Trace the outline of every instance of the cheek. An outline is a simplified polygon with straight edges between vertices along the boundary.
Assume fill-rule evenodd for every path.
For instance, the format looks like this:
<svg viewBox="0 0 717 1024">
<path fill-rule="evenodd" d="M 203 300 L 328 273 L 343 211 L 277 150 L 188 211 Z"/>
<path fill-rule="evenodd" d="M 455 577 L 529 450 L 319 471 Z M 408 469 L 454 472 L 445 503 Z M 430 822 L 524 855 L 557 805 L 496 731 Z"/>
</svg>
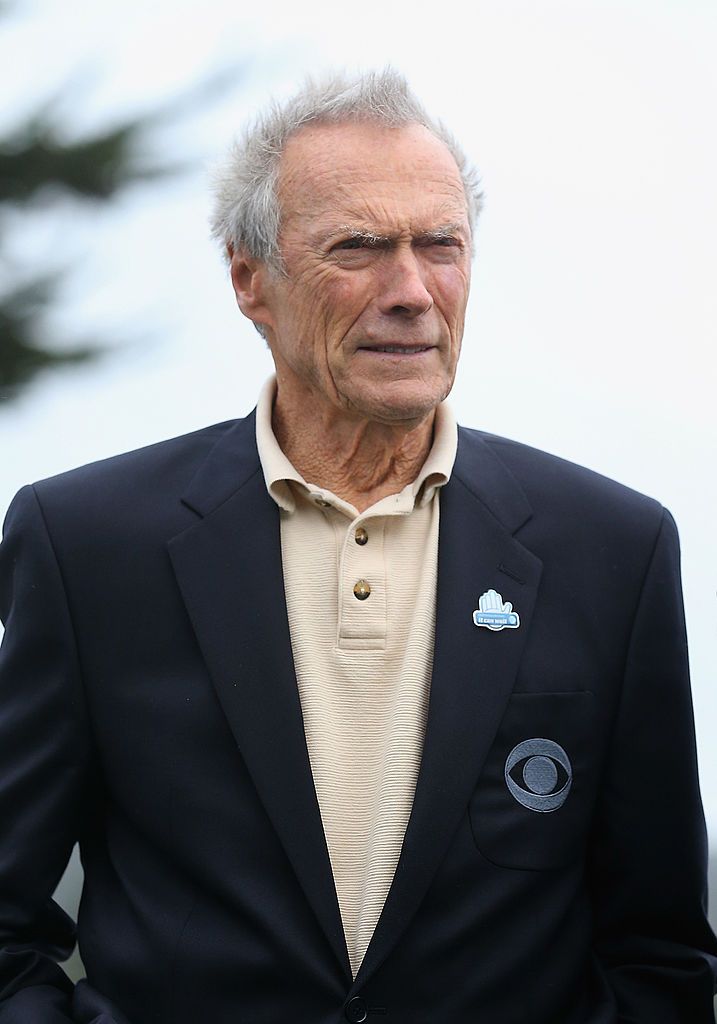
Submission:
<svg viewBox="0 0 717 1024">
<path fill-rule="evenodd" d="M 462 324 L 468 297 L 469 285 L 469 277 L 463 272 L 454 267 L 447 267 L 441 269 L 434 277 L 434 300 L 449 325 Z"/>
<path fill-rule="evenodd" d="M 345 310 L 347 314 L 358 309 L 362 309 L 368 304 L 380 285 L 381 278 L 377 269 L 367 267 L 361 269 L 357 268 L 349 271 L 344 270 L 331 275 L 326 284 L 327 293 L 338 310 Z"/>
<path fill-rule="evenodd" d="M 333 278 L 320 293 L 313 295 L 312 300 L 329 332 L 338 343 L 370 304 L 371 298 L 370 282 L 359 280 L 358 272 L 353 274 Z"/>
<path fill-rule="evenodd" d="M 340 271 L 333 267 L 318 267 L 310 265 L 296 269 L 292 275 L 293 283 L 290 294 L 292 306 L 304 324 L 312 324 L 330 334 L 348 328 L 370 301 L 373 277 L 369 272 L 354 271 L 350 273 Z"/>
</svg>

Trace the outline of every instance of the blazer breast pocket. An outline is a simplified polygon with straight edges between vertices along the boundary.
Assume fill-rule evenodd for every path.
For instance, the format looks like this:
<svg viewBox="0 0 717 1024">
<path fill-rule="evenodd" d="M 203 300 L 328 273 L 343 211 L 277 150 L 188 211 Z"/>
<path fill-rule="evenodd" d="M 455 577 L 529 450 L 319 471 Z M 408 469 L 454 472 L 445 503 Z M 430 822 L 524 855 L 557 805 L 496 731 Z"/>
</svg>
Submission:
<svg viewBox="0 0 717 1024">
<path fill-rule="evenodd" d="M 599 739 L 595 734 L 595 701 L 590 691 L 552 693 L 513 693 L 470 800 L 469 811 L 472 831 L 477 848 L 491 863 L 508 868 L 530 870 L 548 870 L 567 866 L 583 856 L 593 807 L 599 761 Z"/>
</svg>

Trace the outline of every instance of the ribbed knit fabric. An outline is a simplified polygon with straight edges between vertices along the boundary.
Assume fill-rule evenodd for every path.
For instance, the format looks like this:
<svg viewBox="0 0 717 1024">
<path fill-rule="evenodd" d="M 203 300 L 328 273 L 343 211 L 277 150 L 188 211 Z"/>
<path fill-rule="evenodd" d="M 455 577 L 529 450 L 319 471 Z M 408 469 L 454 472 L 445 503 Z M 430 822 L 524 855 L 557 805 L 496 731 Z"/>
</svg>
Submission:
<svg viewBox="0 0 717 1024">
<path fill-rule="evenodd" d="M 353 972 L 355 977 L 380 915 L 394 875 L 412 805 L 421 756 L 429 697 L 434 643 L 440 486 L 448 480 L 455 457 L 458 436 L 455 421 L 444 403 L 437 412 L 432 449 L 417 479 L 398 494 L 386 497 L 362 513 L 333 494 L 304 481 L 279 448 L 270 425 L 276 387 L 273 377 L 263 389 L 257 408 L 257 442 L 267 488 L 281 510 L 281 544 L 289 626 L 308 751 Z M 353 588 L 360 579 L 370 584 L 369 598 L 357 600 Z M 369 539 L 362 545 L 355 540 L 357 528 L 363 527 Z"/>
</svg>

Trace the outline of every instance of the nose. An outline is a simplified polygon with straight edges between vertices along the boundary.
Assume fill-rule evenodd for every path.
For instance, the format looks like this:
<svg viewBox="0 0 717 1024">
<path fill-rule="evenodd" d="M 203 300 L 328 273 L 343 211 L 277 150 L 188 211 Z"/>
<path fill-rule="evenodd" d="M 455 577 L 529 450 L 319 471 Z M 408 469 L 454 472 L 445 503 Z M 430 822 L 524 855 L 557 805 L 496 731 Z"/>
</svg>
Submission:
<svg viewBox="0 0 717 1024">
<path fill-rule="evenodd" d="M 419 260 L 414 252 L 411 250 L 407 252 L 395 252 L 385 268 L 379 302 L 381 310 L 385 314 L 402 316 L 408 318 L 415 318 L 428 311 L 433 306 L 433 298 L 426 285 Z"/>
</svg>

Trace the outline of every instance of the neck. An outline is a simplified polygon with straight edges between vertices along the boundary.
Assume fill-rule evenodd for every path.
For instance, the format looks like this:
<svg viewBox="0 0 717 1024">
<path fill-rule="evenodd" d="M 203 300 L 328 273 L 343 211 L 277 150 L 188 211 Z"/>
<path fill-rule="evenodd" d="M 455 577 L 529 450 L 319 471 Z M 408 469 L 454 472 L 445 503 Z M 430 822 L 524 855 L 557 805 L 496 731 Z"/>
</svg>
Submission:
<svg viewBox="0 0 717 1024">
<path fill-rule="evenodd" d="M 431 449 L 435 410 L 418 422 L 389 424 L 361 418 L 347 419 L 345 413 L 331 408 L 313 409 L 310 418 L 286 401 L 282 402 L 280 390 L 273 409 L 272 426 L 279 446 L 306 481 L 330 491 L 351 504 L 361 513 L 382 498 L 399 492 L 416 478 Z"/>
</svg>

